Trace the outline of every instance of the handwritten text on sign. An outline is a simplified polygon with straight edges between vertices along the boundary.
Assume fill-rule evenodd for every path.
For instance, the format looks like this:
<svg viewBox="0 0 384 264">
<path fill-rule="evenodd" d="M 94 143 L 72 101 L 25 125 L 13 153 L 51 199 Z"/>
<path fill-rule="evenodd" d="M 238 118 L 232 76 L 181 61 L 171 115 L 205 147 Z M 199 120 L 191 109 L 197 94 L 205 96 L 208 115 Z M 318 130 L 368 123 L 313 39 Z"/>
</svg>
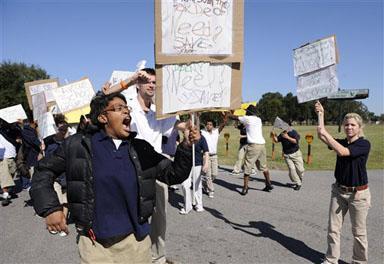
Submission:
<svg viewBox="0 0 384 264">
<path fill-rule="evenodd" d="M 337 60 L 336 51 L 336 44 L 334 36 L 309 44 L 294 50 L 294 54 L 293 58 L 294 62 L 294 75 L 297 76 L 317 70 L 331 65 L 336 64 Z"/>
<path fill-rule="evenodd" d="M 177 65 L 167 65 L 163 66 L 163 99 L 163 113 L 173 113 L 179 111 L 213 107 L 230 107 L 231 85 L 231 64 L 192 63 L 188 65 L 183 64 Z"/>
<path fill-rule="evenodd" d="M 339 82 L 337 76 L 336 70 L 336 66 L 335 65 L 307 74 L 299 76 L 297 79 L 297 94 L 298 102 L 301 103 L 309 101 L 326 97 L 331 94 L 337 91 L 339 86 Z"/>
<path fill-rule="evenodd" d="M 41 138 L 43 139 L 47 137 L 56 133 L 55 128 L 56 127 L 55 124 L 53 116 L 51 112 L 45 112 L 44 114 L 40 116 L 38 120 L 38 124 L 40 135 Z"/>
<path fill-rule="evenodd" d="M 18 121 L 18 119 L 25 120 L 23 119 L 27 119 L 26 113 L 25 112 L 21 104 L 19 104 L 17 105 L 1 109 L 0 110 L 0 118 L 4 120 L 9 123 L 12 123 Z"/>
<path fill-rule="evenodd" d="M 193 55 L 214 54 L 232 54 L 232 28 L 233 0 L 176 0 L 172 1 L 166 0 L 162 0 L 161 4 L 162 20 L 162 52 L 166 54 L 189 54 Z"/>
<path fill-rule="evenodd" d="M 53 82 L 49 83 L 44 83 L 31 86 L 29 86 L 29 88 L 31 96 L 46 91 L 46 102 L 53 102 L 54 100 L 53 96 L 50 91 L 53 89 L 58 87 L 58 83 L 56 82 Z"/>
<path fill-rule="evenodd" d="M 45 95 L 45 91 L 42 91 L 42 92 L 32 95 L 32 99 L 33 113 L 34 120 L 39 120 L 43 114 L 47 112 L 47 104 Z"/>
<path fill-rule="evenodd" d="M 91 100 L 95 93 L 91 83 L 88 78 L 80 81 L 56 88 L 52 92 L 55 98 L 57 104 L 61 112 L 63 113 L 83 107 L 89 105 Z"/>
</svg>

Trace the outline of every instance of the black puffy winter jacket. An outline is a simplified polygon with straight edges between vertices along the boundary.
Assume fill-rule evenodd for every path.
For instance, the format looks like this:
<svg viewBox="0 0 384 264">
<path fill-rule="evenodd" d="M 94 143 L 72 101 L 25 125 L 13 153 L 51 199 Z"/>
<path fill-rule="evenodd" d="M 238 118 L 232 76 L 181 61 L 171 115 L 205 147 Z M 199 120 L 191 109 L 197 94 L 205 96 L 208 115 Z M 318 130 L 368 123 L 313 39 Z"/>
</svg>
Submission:
<svg viewBox="0 0 384 264">
<path fill-rule="evenodd" d="M 30 191 L 30 195 L 34 202 L 34 209 L 39 216 L 45 217 L 51 213 L 62 209 L 53 187 L 54 179 L 64 172 L 66 172 L 67 182 L 67 194 L 69 210 L 77 228 L 86 231 L 92 226 L 94 207 L 94 191 L 93 187 L 92 158 L 91 134 L 76 134 L 66 139 L 55 155 L 41 160 L 35 170 L 32 180 L 32 185 Z M 155 179 L 159 180 L 170 185 L 180 183 L 187 179 L 192 166 L 192 153 L 191 148 L 180 144 L 176 152 L 174 162 L 157 153 L 150 144 L 143 140 L 134 138 L 135 134 L 132 132 L 128 140 L 130 157 L 136 169 L 138 182 L 138 221 L 141 223 L 145 222 L 152 214 L 155 203 Z"/>
</svg>

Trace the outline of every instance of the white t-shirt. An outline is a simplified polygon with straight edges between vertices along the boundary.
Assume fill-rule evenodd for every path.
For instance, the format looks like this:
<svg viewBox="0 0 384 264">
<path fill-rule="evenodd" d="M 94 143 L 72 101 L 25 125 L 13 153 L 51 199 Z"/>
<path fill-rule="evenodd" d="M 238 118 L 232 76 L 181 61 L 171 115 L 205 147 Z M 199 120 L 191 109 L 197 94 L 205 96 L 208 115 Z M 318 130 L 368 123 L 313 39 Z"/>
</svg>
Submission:
<svg viewBox="0 0 384 264">
<path fill-rule="evenodd" d="M 4 159 L 15 158 L 16 156 L 16 150 L 15 146 L 8 141 L 0 134 L 0 148 L 5 149 L 4 155 Z"/>
<path fill-rule="evenodd" d="M 259 144 L 265 144 L 265 140 L 262 133 L 262 123 L 260 118 L 256 116 L 241 116 L 240 118 L 239 116 L 239 121 L 245 126 L 246 130 L 247 138 L 247 142 L 250 144 L 254 143 Z"/>
<path fill-rule="evenodd" d="M 172 117 L 160 120 L 156 120 L 156 109 L 154 104 L 151 104 L 149 112 L 144 111 L 138 101 L 137 97 L 134 98 L 127 99 L 127 103 L 132 109 L 131 115 L 132 119 L 131 124 L 131 131 L 137 132 L 137 138 L 146 140 L 147 142 L 151 144 L 158 153 L 162 153 L 162 137 L 163 135 L 167 137 L 171 134 L 173 128 L 176 121 L 176 117 Z"/>
<path fill-rule="evenodd" d="M 217 154 L 217 147 L 219 136 L 219 132 L 217 128 L 213 128 L 211 132 L 206 131 L 205 129 L 201 131 L 201 133 L 204 137 L 206 140 L 208 147 L 210 156 L 211 155 Z"/>
</svg>

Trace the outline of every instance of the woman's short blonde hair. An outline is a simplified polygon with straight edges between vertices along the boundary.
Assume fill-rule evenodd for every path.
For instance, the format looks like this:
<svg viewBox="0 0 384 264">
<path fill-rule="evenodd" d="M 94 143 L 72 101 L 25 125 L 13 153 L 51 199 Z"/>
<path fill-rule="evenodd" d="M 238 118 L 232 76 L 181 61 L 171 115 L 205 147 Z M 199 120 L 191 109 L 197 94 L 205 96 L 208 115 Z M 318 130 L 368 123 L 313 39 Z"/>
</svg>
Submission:
<svg viewBox="0 0 384 264">
<path fill-rule="evenodd" d="M 355 113 L 349 113 L 345 115 L 343 120 L 343 124 L 344 126 L 347 121 L 347 120 L 352 118 L 355 119 L 360 128 L 359 137 L 363 137 L 364 136 L 363 129 L 364 126 L 362 117 L 359 114 Z"/>
</svg>

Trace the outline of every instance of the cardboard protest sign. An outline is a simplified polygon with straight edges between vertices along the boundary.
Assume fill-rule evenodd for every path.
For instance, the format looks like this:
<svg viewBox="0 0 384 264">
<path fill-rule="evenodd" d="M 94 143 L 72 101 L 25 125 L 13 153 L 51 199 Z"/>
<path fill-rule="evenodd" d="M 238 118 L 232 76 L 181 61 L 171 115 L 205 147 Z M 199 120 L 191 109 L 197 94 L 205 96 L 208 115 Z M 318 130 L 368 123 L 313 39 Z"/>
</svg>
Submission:
<svg viewBox="0 0 384 264">
<path fill-rule="evenodd" d="M 193 111 L 214 110 L 226 110 L 239 108 L 241 103 L 241 89 L 242 75 L 240 63 L 228 64 L 192 63 L 193 64 L 156 65 L 156 77 L 157 81 L 156 96 L 156 112 L 157 118 L 164 118 L 172 115 L 186 113 Z"/>
<path fill-rule="evenodd" d="M 45 91 L 46 93 L 46 102 L 49 103 L 54 101 L 54 97 L 53 96 L 50 92 L 52 89 L 56 88 L 60 85 L 59 84 L 57 79 L 44 79 L 46 80 L 41 80 L 30 82 L 24 83 L 25 88 L 27 97 L 28 98 L 28 102 L 30 109 L 33 109 L 32 98 L 33 95 L 40 93 Z"/>
<path fill-rule="evenodd" d="M 326 97 L 331 94 L 337 92 L 339 88 L 339 82 L 337 76 L 336 70 L 336 66 L 334 65 L 329 67 L 297 77 L 297 98 L 299 103 L 301 103 Z"/>
<path fill-rule="evenodd" d="M 157 81 L 156 98 L 157 118 L 163 118 L 172 115 L 186 113 L 193 111 L 236 109 L 241 106 L 241 94 L 243 50 L 244 0 L 213 1 L 209 0 L 205 1 L 181 0 L 170 1 L 164 0 L 155 0 L 155 41 L 156 77 Z"/>
<path fill-rule="evenodd" d="M 41 115 L 37 121 L 38 125 L 39 135 L 41 139 L 43 139 L 47 137 L 56 133 L 55 127 L 56 127 L 54 120 L 54 118 L 51 112 L 45 112 L 45 113 Z"/>
<path fill-rule="evenodd" d="M 92 84 L 88 78 L 83 78 L 82 80 L 78 81 L 53 89 L 52 93 L 59 108 L 61 113 L 67 113 L 67 112 L 82 108 L 89 105 L 91 100 L 95 94 Z"/>
<path fill-rule="evenodd" d="M 294 50 L 293 58 L 294 66 L 294 75 L 295 77 L 315 71 L 335 64 L 339 62 L 337 49 L 336 44 L 336 40 L 335 35 L 329 37 L 321 39 L 312 43 L 309 43 Z"/>
<path fill-rule="evenodd" d="M 246 110 L 249 105 L 253 105 L 256 106 L 257 102 L 255 101 L 256 102 L 251 102 L 243 103 L 241 104 L 241 108 L 234 111 L 234 115 L 239 116 L 245 116 L 246 114 Z"/>
<path fill-rule="evenodd" d="M 287 131 L 289 128 L 290 127 L 289 124 L 288 124 L 281 119 L 277 116 L 275 119 L 274 123 L 273 128 L 278 128 L 282 130 Z"/>
<path fill-rule="evenodd" d="M 117 70 L 113 71 L 111 77 L 109 81 L 111 84 L 111 86 L 115 85 L 121 82 L 122 81 L 129 79 L 135 72 L 125 71 L 115 71 Z M 137 93 L 135 85 L 133 85 L 129 87 L 121 92 L 127 99 L 134 98 L 137 94 Z"/>
<path fill-rule="evenodd" d="M 326 97 L 330 94 L 335 93 L 339 88 L 339 83 L 336 71 L 336 63 L 338 63 L 338 55 L 335 36 L 334 35 L 302 46 L 294 50 L 293 58 L 294 64 L 294 75 L 296 76 L 297 84 L 297 94 L 298 102 L 301 103 Z"/>
<path fill-rule="evenodd" d="M 38 120 L 43 114 L 47 112 L 47 104 L 45 95 L 45 91 L 42 91 L 42 92 L 34 94 L 31 96 L 33 109 L 33 116 L 34 120 Z"/>
<path fill-rule="evenodd" d="M 156 42 L 155 46 L 156 60 L 156 64 L 174 64 L 196 62 L 227 63 L 242 62 L 243 58 L 243 12 L 244 0 L 230 0 L 222 1 L 210 0 L 206 1 L 184 0 L 177 0 L 173 1 L 165 0 L 155 0 L 155 38 Z"/>
<path fill-rule="evenodd" d="M 17 105 L 1 109 L 0 110 L 0 118 L 9 123 L 13 123 L 18 121 L 20 119 L 22 120 L 27 119 L 27 116 L 21 104 L 19 104 Z"/>
</svg>

